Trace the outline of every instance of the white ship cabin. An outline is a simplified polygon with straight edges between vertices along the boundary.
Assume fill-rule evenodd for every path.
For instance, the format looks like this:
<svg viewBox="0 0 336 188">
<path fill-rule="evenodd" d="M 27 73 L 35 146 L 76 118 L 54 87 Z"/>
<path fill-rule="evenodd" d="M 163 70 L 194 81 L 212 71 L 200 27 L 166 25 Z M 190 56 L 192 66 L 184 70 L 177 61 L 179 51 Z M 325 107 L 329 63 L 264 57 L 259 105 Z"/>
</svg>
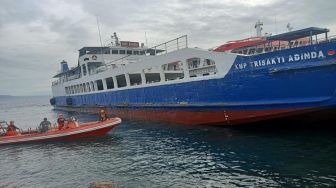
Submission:
<svg viewBox="0 0 336 188">
<path fill-rule="evenodd" d="M 61 71 L 53 77 L 56 79 L 52 84 L 53 96 L 67 96 L 84 94 L 98 92 L 103 92 L 109 90 L 117 90 L 166 84 L 177 82 L 183 82 L 201 79 L 209 79 L 214 76 L 219 76 L 218 69 L 222 75 L 229 71 L 230 65 L 224 62 L 233 62 L 236 55 L 225 53 L 221 53 L 195 48 L 188 48 L 188 43 L 187 36 L 185 35 L 180 37 L 153 47 L 149 48 L 134 42 L 116 40 L 115 45 L 106 47 L 85 47 L 79 50 L 79 57 L 78 66 L 73 68 L 69 69 L 65 61 L 61 61 Z"/>
</svg>

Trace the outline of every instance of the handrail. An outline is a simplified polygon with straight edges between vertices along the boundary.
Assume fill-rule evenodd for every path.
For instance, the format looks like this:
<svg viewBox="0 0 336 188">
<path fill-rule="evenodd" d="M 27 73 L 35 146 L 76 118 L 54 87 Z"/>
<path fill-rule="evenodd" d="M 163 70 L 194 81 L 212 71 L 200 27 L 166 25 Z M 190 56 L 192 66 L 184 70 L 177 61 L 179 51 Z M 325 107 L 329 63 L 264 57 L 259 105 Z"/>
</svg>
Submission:
<svg viewBox="0 0 336 188">
<path fill-rule="evenodd" d="M 188 48 L 188 42 L 187 35 L 183 35 L 181 36 L 176 38 L 160 44 L 146 49 L 147 50 L 143 50 L 145 53 L 146 56 L 150 51 L 154 49 L 154 56 L 161 55 L 161 52 L 158 52 L 156 51 L 161 50 L 166 53 L 174 51 L 185 48 Z M 132 55 L 129 55 L 131 54 L 127 55 L 118 59 L 111 61 L 107 64 L 106 65 L 108 66 L 115 62 L 122 60 Z M 174 48 L 169 48 L 169 47 L 173 47 Z M 171 50 L 171 51 L 168 50 L 172 49 Z M 164 48 L 162 48 L 163 46 Z M 165 49 L 163 50 L 161 49 Z"/>
</svg>

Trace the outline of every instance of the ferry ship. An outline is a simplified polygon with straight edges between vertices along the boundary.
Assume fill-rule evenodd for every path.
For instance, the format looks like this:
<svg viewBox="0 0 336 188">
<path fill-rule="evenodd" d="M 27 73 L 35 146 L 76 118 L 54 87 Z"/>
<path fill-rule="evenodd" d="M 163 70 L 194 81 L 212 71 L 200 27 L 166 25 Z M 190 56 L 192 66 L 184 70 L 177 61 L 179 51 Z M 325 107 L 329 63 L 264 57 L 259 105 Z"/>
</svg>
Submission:
<svg viewBox="0 0 336 188">
<path fill-rule="evenodd" d="M 78 66 L 70 69 L 65 61 L 61 61 L 61 71 L 56 74 L 52 86 L 53 97 L 49 102 L 57 109 L 85 112 L 96 112 L 98 108 L 105 108 L 114 115 L 125 118 L 171 122 L 180 124 L 203 125 L 231 125 L 285 117 L 324 110 L 334 110 L 336 105 L 336 38 L 328 36 L 329 29 L 313 27 L 290 31 L 275 35 L 261 35 L 262 23 L 258 21 L 255 26 L 258 36 L 241 40 L 231 41 L 211 50 L 188 47 L 188 39 L 186 35 L 150 48 L 137 42 L 125 41 L 120 41 L 114 32 L 114 43 L 105 47 L 84 47 L 79 50 Z"/>
</svg>

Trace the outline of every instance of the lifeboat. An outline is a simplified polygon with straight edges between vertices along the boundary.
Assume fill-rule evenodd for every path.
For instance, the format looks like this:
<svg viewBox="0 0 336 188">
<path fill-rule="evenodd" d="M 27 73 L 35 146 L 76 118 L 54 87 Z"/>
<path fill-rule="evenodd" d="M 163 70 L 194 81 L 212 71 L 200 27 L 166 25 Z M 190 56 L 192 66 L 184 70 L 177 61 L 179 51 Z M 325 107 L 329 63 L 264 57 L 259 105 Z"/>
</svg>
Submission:
<svg viewBox="0 0 336 188">
<path fill-rule="evenodd" d="M 42 133 L 36 130 L 31 130 L 17 131 L 17 135 L 7 136 L 4 134 L 1 136 L 0 134 L 0 145 L 5 144 L 23 143 L 30 142 L 44 141 L 65 140 L 69 140 L 89 137 L 93 137 L 105 135 L 115 127 L 121 123 L 121 118 L 110 118 L 104 121 L 96 121 L 84 123 L 81 123 L 75 126 L 71 125 L 65 127 L 64 129 L 60 130 L 56 127 L 52 127 L 46 132 Z"/>
</svg>

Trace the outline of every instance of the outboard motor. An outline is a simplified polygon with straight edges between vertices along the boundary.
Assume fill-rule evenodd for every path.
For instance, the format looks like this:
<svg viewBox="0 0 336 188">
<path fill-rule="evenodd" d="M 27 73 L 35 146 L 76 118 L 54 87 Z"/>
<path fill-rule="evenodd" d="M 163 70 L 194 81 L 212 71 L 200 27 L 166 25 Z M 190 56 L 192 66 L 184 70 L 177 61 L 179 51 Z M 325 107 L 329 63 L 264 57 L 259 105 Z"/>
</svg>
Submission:
<svg viewBox="0 0 336 188">
<path fill-rule="evenodd" d="M 69 68 L 67 62 L 63 60 L 61 63 L 61 72 L 65 72 L 69 70 Z"/>
</svg>

